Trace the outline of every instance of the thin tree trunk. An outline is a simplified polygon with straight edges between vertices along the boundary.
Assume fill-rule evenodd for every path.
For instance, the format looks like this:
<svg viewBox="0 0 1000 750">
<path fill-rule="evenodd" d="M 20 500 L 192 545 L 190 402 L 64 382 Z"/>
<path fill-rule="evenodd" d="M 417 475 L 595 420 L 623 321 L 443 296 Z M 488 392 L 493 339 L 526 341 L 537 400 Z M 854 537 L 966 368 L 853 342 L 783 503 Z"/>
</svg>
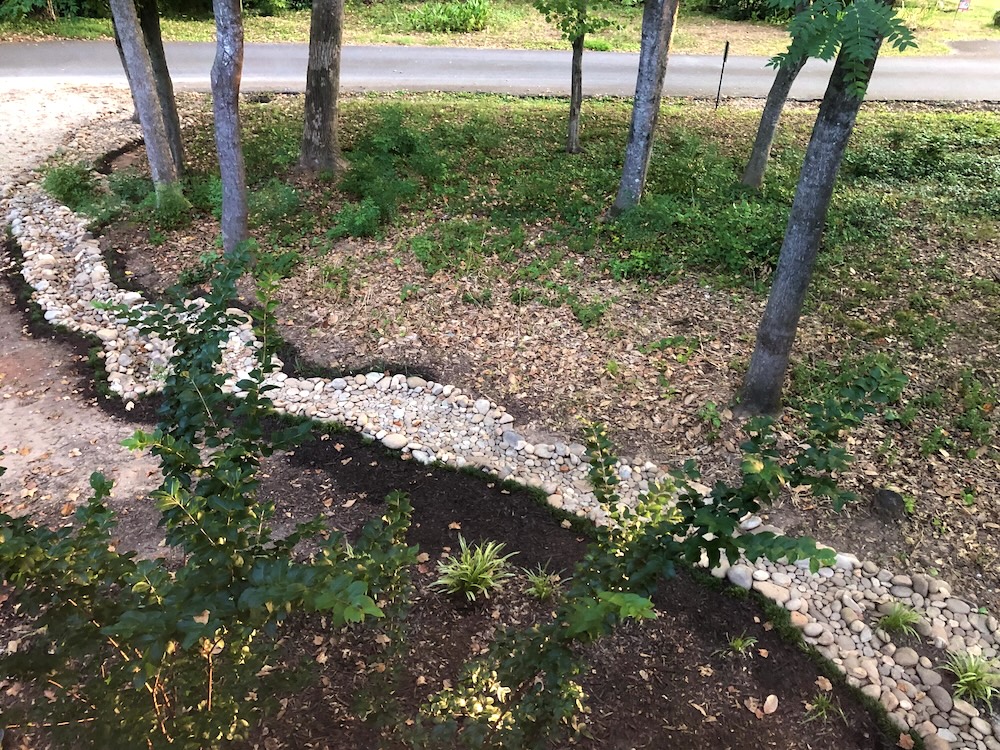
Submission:
<svg viewBox="0 0 1000 750">
<path fill-rule="evenodd" d="M 173 207 L 185 202 L 181 190 L 179 176 L 174 163 L 166 134 L 166 127 L 156 94 L 156 89 L 151 61 L 143 39 L 135 6 L 132 0 L 111 0 L 111 7 L 120 36 L 134 100 L 138 108 L 151 174 L 155 188 L 158 207 L 163 207 L 169 202 Z"/>
<path fill-rule="evenodd" d="M 241 0 L 213 0 L 213 6 L 217 36 L 217 48 L 211 75 L 216 142 L 222 185 L 222 212 L 221 225 L 224 253 L 231 254 L 248 236 L 248 218 L 246 172 L 241 137 L 239 98 L 243 59 L 243 34 Z"/>
<path fill-rule="evenodd" d="M 310 31 L 309 55 L 307 72 L 303 136 L 301 145 L 299 167 L 304 171 L 315 173 L 324 172 L 338 173 L 344 166 L 340 153 L 338 134 L 338 105 L 344 5 L 344 0 L 313 0 Z"/>
<path fill-rule="evenodd" d="M 140 123 L 139 111 L 132 88 L 131 78 L 126 61 L 117 25 L 112 18 L 112 26 L 114 39 L 116 47 L 120 60 L 130 91 L 132 98 L 134 111 L 131 120 L 134 123 Z"/>
<path fill-rule="evenodd" d="M 584 49 L 585 35 L 581 34 L 572 41 L 571 89 L 570 106 L 566 152 L 572 154 L 580 153 L 582 149 L 580 143 L 580 118 L 582 106 L 582 62 Z"/>
<path fill-rule="evenodd" d="M 640 59 L 630 127 L 621 180 L 616 198 L 608 214 L 613 218 L 637 204 L 641 198 L 648 169 L 654 134 L 658 118 L 670 44 L 678 8 L 678 0 L 647 0 L 644 4 L 641 37 Z"/>
<path fill-rule="evenodd" d="M 782 112 L 793 84 L 807 59 L 803 57 L 797 61 L 779 67 L 766 99 L 750 158 L 741 180 L 742 184 L 757 190 L 761 189 L 769 158 L 771 148 Z"/>
<path fill-rule="evenodd" d="M 838 57 L 825 93 L 805 156 L 791 210 L 769 299 L 757 333 L 756 344 L 741 393 L 741 409 L 749 413 L 775 413 L 780 410 L 782 389 L 797 328 L 825 226 L 826 218 L 840 165 L 863 98 L 855 95 L 848 87 L 847 66 L 842 52 Z M 875 56 L 865 64 L 862 79 L 867 85 L 875 62 Z"/>
<path fill-rule="evenodd" d="M 165 126 L 167 139 L 178 175 L 183 177 L 184 169 L 184 156 L 180 124 L 172 82 L 165 55 L 161 31 L 157 0 L 139 0 L 139 20 L 150 59 L 158 98 Z"/>
</svg>

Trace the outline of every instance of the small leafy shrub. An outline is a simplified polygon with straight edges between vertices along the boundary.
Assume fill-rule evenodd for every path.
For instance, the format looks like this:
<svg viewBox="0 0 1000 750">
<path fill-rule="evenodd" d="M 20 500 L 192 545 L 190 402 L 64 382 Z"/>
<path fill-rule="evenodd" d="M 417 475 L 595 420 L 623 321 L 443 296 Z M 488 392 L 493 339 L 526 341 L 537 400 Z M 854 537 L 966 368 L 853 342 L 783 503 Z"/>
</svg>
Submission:
<svg viewBox="0 0 1000 750">
<path fill-rule="evenodd" d="M 186 178 L 186 189 L 185 193 L 193 206 L 201 210 L 209 212 L 218 220 L 221 216 L 222 194 L 222 185 L 220 175 L 214 174 L 212 175 L 191 175 Z"/>
<path fill-rule="evenodd" d="M 888 633 L 900 633 L 912 637 L 918 637 L 914 626 L 921 621 L 920 615 L 910 607 L 900 602 L 894 602 L 887 613 L 878 620 L 877 626 Z"/>
<path fill-rule="evenodd" d="M 248 16 L 262 16 L 266 17 L 279 15 L 289 9 L 288 4 L 285 0 L 248 0 L 244 4 L 244 10 Z"/>
<path fill-rule="evenodd" d="M 369 198 L 364 198 L 360 203 L 347 203 L 342 206 L 333 217 L 334 226 L 329 233 L 331 240 L 343 237 L 371 237 L 377 235 L 381 222 L 381 210 L 375 201 Z"/>
<path fill-rule="evenodd" d="M 45 190 L 56 199 L 76 212 L 87 212 L 98 199 L 98 190 L 97 181 L 92 171 L 85 164 L 81 163 L 57 165 L 46 170 L 42 183 Z"/>
<path fill-rule="evenodd" d="M 409 30 L 421 32 L 466 33 L 485 30 L 489 24 L 491 8 L 489 0 L 449 0 L 445 2 L 427 2 L 407 14 L 404 21 L 405 25 Z"/>
<path fill-rule="evenodd" d="M 387 222 L 395 218 L 401 203 L 416 196 L 421 183 L 430 184 L 442 175 L 442 158 L 433 150 L 425 134 L 405 126 L 403 110 L 399 107 L 391 107 L 386 109 L 350 152 L 351 168 L 344 176 L 341 186 L 344 190 L 378 208 L 380 222 Z"/>
<path fill-rule="evenodd" d="M 998 10 L 994 15 L 992 21 L 993 25 L 997 27 L 1000 27 L 1000 10 Z"/>
<path fill-rule="evenodd" d="M 513 577 L 513 573 L 508 569 L 508 561 L 517 552 L 501 555 L 505 545 L 491 541 L 483 545 L 478 544 L 470 549 L 463 537 L 459 535 L 460 552 L 458 557 L 451 555 L 437 564 L 440 576 L 432 585 L 443 588 L 450 594 L 464 594 L 470 602 L 475 600 L 478 594 L 489 599 L 490 592 L 500 588 L 507 579 Z"/>
<path fill-rule="evenodd" d="M 135 206 L 141 204 L 153 190 L 153 185 L 151 180 L 132 169 L 111 172 L 107 179 L 107 184 L 113 195 L 123 202 Z"/>
<path fill-rule="evenodd" d="M 794 14 L 792 10 L 769 0 L 697 0 L 690 9 L 717 16 L 724 19 L 738 21 L 765 21 L 773 23 L 787 23 Z"/>
<path fill-rule="evenodd" d="M 183 287 L 191 287 L 205 282 L 211 279 L 216 264 L 221 256 L 218 252 L 210 251 L 201 254 L 196 264 L 182 271 L 178 276 L 178 284 Z"/>
<path fill-rule="evenodd" d="M 722 416 L 717 407 L 714 401 L 709 400 L 698 409 L 697 415 L 707 427 L 707 441 L 714 442 L 718 439 L 719 431 L 722 426 Z"/>
<path fill-rule="evenodd" d="M 989 704 L 1000 691 L 1000 674 L 996 670 L 996 665 L 979 656 L 975 656 L 966 651 L 950 653 L 942 668 L 955 676 L 953 691 L 956 697 L 971 700 L 977 700 Z"/>
<path fill-rule="evenodd" d="M 977 445 L 988 445 L 995 428 L 995 409 L 998 399 L 997 394 L 993 393 L 968 369 L 960 373 L 959 386 L 959 395 L 961 402 L 961 410 L 954 422 L 956 428 L 966 431 Z"/>
<path fill-rule="evenodd" d="M 533 597 L 544 602 L 555 599 L 562 581 L 559 575 L 551 572 L 543 564 L 534 569 L 524 569 L 524 574 L 528 583 L 526 592 Z"/>
</svg>

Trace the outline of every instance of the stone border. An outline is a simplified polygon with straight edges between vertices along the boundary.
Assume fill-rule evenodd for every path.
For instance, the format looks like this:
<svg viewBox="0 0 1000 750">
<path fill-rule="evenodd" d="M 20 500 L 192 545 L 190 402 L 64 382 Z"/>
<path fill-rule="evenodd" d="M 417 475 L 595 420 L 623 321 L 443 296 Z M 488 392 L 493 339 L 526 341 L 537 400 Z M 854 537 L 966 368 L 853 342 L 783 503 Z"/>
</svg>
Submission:
<svg viewBox="0 0 1000 750">
<path fill-rule="evenodd" d="M 898 575 L 848 554 L 837 554 L 835 567 L 810 574 L 807 560 L 790 565 L 760 560 L 720 565 L 712 574 L 746 590 L 752 588 L 786 609 L 805 638 L 867 696 L 880 701 L 901 731 L 917 730 L 929 750 L 957 749 L 1000 750 L 1000 720 L 949 694 L 936 663 L 907 646 L 898 647 L 877 621 L 896 601 L 911 607 L 923 616 L 916 629 L 933 650 L 964 651 L 992 660 L 998 656 L 1000 621 L 979 613 L 973 603 L 952 596 L 948 584 L 922 575 Z M 478 467 L 494 475 L 544 490 L 550 504 L 600 523 L 605 518 L 590 488 L 584 446 L 548 436 L 528 440 L 502 405 L 464 393 L 460 388 L 400 374 L 373 372 L 346 378 L 296 378 L 277 371 L 267 379 L 276 388 L 269 393 L 277 411 L 322 421 L 342 423 L 417 462 Z M 33 175 L 0 188 L 0 210 L 22 250 L 22 273 L 47 321 L 99 338 L 110 389 L 129 402 L 157 390 L 170 360 L 171 342 L 145 338 L 109 311 L 95 308 L 93 302 L 136 307 L 145 303 L 141 293 L 122 290 L 112 282 L 97 241 L 86 231 L 86 220 L 46 196 Z M 231 373 L 223 389 L 240 396 L 236 384 L 255 366 L 258 343 L 248 320 L 231 330 L 223 352 L 223 371 Z M 619 493 L 628 502 L 666 474 L 654 464 L 618 463 Z M 753 516 L 742 521 L 746 533 L 782 532 Z"/>
</svg>

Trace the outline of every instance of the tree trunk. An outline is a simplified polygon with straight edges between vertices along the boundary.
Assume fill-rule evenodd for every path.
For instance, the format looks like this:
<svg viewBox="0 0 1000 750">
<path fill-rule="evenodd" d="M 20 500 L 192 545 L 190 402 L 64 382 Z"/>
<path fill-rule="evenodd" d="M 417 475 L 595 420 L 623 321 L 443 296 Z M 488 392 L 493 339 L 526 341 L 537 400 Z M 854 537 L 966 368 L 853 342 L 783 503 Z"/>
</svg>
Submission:
<svg viewBox="0 0 1000 750">
<path fill-rule="evenodd" d="M 126 79 L 132 96 L 133 106 L 133 114 L 130 120 L 134 123 L 140 123 L 139 113 L 134 94 L 132 94 L 132 86 L 131 79 L 125 57 L 118 28 L 112 18 L 112 27 L 115 44 Z"/>
<path fill-rule="evenodd" d="M 658 116 L 671 39 L 678 9 L 678 0 L 648 0 L 644 2 L 639 66 L 630 127 L 620 185 L 615 201 L 608 214 L 613 218 L 639 203 L 645 183 Z"/>
<path fill-rule="evenodd" d="M 344 5 L 344 0 L 313 0 L 311 18 L 303 135 L 300 152 L 299 168 L 304 171 L 315 173 L 325 172 L 336 173 L 344 167 L 340 154 L 338 134 L 338 105 Z"/>
<path fill-rule="evenodd" d="M 167 137 L 163 115 L 157 97 L 151 61 L 143 39 L 135 6 L 132 0 L 110 0 L 115 25 L 119 32 L 132 94 L 138 109 L 151 173 L 156 192 L 157 206 L 163 207 L 169 202 L 173 208 L 186 202 L 181 192 L 180 177 L 175 167 Z"/>
<path fill-rule="evenodd" d="M 773 84 L 769 91 L 758 128 L 750 158 L 741 180 L 742 184 L 759 191 L 762 186 L 764 177 L 777 127 L 791 88 L 807 59 L 803 57 L 787 66 L 783 65 L 778 68 Z"/>
<path fill-rule="evenodd" d="M 221 225 L 224 254 L 232 253 L 248 236 L 248 218 L 246 172 L 242 146 L 239 110 L 239 96 L 243 59 L 243 34 L 241 0 L 213 0 L 213 6 L 217 36 L 217 48 L 211 76 L 216 143 L 222 186 L 222 211 Z"/>
<path fill-rule="evenodd" d="M 741 410 L 750 413 L 775 413 L 780 410 L 782 389 L 799 320 L 818 252 L 839 168 L 863 98 L 848 89 L 847 66 L 842 52 L 838 57 L 825 93 L 805 156 L 791 210 L 769 299 L 757 333 L 756 344 L 741 393 Z M 864 65 L 862 80 L 867 85 L 875 62 L 875 56 Z"/>
<path fill-rule="evenodd" d="M 582 103 L 582 61 L 584 49 L 585 35 L 581 34 L 572 41 L 571 89 L 570 106 L 566 151 L 573 155 L 582 151 L 579 134 Z"/>
<path fill-rule="evenodd" d="M 150 58 L 157 95 L 165 126 L 167 139 L 178 176 L 184 176 L 184 159 L 180 125 L 175 96 L 163 46 L 157 0 L 138 0 L 139 20 L 147 50 Z"/>
</svg>

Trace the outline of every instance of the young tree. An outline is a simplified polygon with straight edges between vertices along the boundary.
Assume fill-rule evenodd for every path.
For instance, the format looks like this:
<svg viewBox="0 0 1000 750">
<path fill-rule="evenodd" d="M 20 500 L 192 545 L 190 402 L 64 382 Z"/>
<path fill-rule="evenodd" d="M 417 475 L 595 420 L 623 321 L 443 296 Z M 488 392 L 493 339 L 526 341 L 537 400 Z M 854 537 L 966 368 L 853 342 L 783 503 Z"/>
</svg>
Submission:
<svg viewBox="0 0 1000 750">
<path fill-rule="evenodd" d="M 841 161 L 867 89 L 883 38 L 901 50 L 915 45 L 911 32 L 902 24 L 891 7 L 877 0 L 817 0 L 828 8 L 829 17 L 822 19 L 819 34 L 815 25 L 807 26 L 806 33 L 794 22 L 789 26 L 794 38 L 788 56 L 803 48 L 812 56 L 828 56 L 839 50 L 804 159 L 765 313 L 758 329 L 755 347 L 741 393 L 741 408 L 750 413 L 774 413 L 780 409 L 781 392 L 806 293 L 818 253 L 828 211 Z"/>
<path fill-rule="evenodd" d="M 741 180 L 742 184 L 760 191 L 768 162 L 771 148 L 780 118 L 793 84 L 806 61 L 806 57 L 800 56 L 794 59 L 772 60 L 769 64 L 777 68 L 776 76 L 768 93 L 749 161 Z M 810 4 L 800 1 L 795 10 L 796 14 L 806 11 Z"/>
<path fill-rule="evenodd" d="M 599 31 L 612 25 L 609 20 L 598 16 L 591 15 L 588 0 L 535 0 L 535 8 L 544 15 L 549 22 L 557 24 L 564 38 L 570 42 L 572 47 L 570 111 L 568 122 L 566 152 L 574 154 L 582 151 L 579 134 L 583 94 L 582 89 L 582 61 L 586 34 Z"/>
<path fill-rule="evenodd" d="M 651 154 L 654 133 L 658 118 L 670 44 L 678 10 L 678 0 L 645 0 L 643 7 L 643 15 L 639 64 L 632 114 L 621 180 L 615 201 L 609 211 L 611 219 L 639 203 L 643 190 Z"/>
<path fill-rule="evenodd" d="M 183 205 L 187 203 L 183 196 L 180 181 L 180 177 L 167 134 L 167 128 L 157 92 L 157 86 L 149 53 L 144 41 L 134 0 L 110 0 L 115 26 L 119 34 L 131 89 L 139 115 L 158 207 Z"/>
<path fill-rule="evenodd" d="M 304 127 L 300 153 L 299 166 L 304 172 L 339 172 L 343 166 L 340 153 L 337 129 L 340 68 L 343 25 L 344 0 L 313 0 L 310 31 L 309 54 L 306 85 Z"/>
<path fill-rule="evenodd" d="M 778 67 L 774 81 L 768 93 L 749 160 L 741 179 L 742 184 L 757 190 L 761 188 L 769 159 L 771 148 L 782 112 L 793 84 L 805 63 L 805 58 L 794 60 L 787 60 Z"/>
<path fill-rule="evenodd" d="M 222 212 L 221 225 L 224 254 L 231 254 L 237 246 L 248 238 L 248 217 L 246 171 L 242 146 L 239 107 L 239 96 L 243 59 L 243 30 L 241 0 L 213 0 L 217 39 L 216 55 L 211 73 L 211 84 L 217 153 L 219 162 L 222 187 Z"/>
</svg>

